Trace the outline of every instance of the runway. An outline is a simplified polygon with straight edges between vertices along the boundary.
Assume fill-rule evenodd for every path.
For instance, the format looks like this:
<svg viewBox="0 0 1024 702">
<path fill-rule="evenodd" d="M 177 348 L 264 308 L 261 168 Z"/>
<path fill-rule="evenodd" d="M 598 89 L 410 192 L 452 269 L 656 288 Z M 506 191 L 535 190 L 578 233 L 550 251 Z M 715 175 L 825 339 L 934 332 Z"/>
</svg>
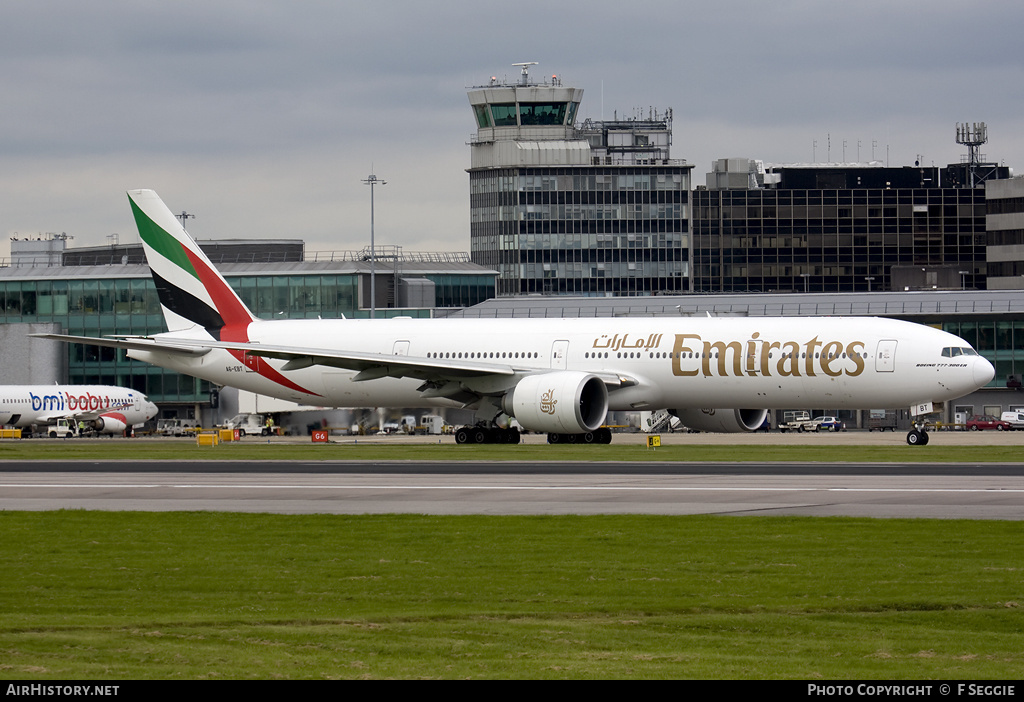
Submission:
<svg viewBox="0 0 1024 702">
<path fill-rule="evenodd" d="M 254 465 L 210 462 L 119 464 L 76 463 L 0 463 L 0 510 L 46 510 L 65 509 L 363 514 L 385 513 L 531 515 L 580 514 L 658 514 L 785 515 L 1024 520 L 1024 467 L 1020 464 L 962 464 L 921 466 L 890 464 L 764 464 L 594 463 L 468 464 L 324 462 L 308 463 L 273 462 Z"/>
</svg>

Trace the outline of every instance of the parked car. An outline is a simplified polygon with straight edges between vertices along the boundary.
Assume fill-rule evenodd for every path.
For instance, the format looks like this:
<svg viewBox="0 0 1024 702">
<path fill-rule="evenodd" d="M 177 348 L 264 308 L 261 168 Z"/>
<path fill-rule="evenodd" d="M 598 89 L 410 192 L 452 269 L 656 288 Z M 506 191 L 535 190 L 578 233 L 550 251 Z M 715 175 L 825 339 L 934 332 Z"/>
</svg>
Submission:
<svg viewBox="0 0 1024 702">
<path fill-rule="evenodd" d="M 832 416 L 824 416 L 815 418 L 814 422 L 818 423 L 815 431 L 824 430 L 833 431 L 831 432 L 841 431 L 844 429 L 844 425 L 842 421 L 836 417 Z"/>
<path fill-rule="evenodd" d="M 966 421 L 966 429 L 975 431 L 987 429 L 993 429 L 1001 431 L 1012 429 L 1012 425 L 994 416 L 988 415 L 975 415 Z"/>
</svg>

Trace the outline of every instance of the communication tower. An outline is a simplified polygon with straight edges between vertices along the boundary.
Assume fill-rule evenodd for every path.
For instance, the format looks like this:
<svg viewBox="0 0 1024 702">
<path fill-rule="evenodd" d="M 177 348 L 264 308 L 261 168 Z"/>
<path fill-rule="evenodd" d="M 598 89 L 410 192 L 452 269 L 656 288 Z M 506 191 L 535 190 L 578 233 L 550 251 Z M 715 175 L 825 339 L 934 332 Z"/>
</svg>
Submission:
<svg viewBox="0 0 1024 702">
<path fill-rule="evenodd" d="M 966 123 L 957 123 L 956 132 L 956 142 L 968 147 L 967 163 L 970 181 L 969 182 L 970 187 L 976 187 L 977 172 L 984 159 L 984 155 L 980 153 L 980 147 L 988 141 L 987 132 L 987 125 L 983 122 L 977 122 L 972 124 Z"/>
</svg>

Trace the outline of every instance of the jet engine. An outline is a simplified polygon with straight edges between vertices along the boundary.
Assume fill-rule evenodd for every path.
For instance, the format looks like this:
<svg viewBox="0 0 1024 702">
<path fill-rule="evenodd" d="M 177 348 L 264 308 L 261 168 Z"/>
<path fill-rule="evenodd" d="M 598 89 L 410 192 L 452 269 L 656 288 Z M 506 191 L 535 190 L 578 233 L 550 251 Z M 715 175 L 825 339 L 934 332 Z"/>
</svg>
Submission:
<svg viewBox="0 0 1024 702">
<path fill-rule="evenodd" d="M 98 432 L 113 434 L 121 433 L 128 427 L 124 417 L 120 417 L 112 415 L 104 415 L 92 421 L 92 428 Z"/>
<path fill-rule="evenodd" d="M 519 382 L 512 391 L 502 398 L 502 408 L 504 412 L 515 418 L 523 428 L 532 431 L 565 434 L 592 432 L 603 424 L 608 410 L 608 391 L 603 381 L 594 375 L 578 371 L 557 371 L 528 376 Z"/>
<path fill-rule="evenodd" d="M 767 417 L 768 409 L 719 409 L 699 409 L 669 410 L 672 414 L 679 418 L 680 422 L 685 426 L 692 429 L 711 432 L 730 433 L 749 432 L 754 431 L 761 427 Z"/>
</svg>

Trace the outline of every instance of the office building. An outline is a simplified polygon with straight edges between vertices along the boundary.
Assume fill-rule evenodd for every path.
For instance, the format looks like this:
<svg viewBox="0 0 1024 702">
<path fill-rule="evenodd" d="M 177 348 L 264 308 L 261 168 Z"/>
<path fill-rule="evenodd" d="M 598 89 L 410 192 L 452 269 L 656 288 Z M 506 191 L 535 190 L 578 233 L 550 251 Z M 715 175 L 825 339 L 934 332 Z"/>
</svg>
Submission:
<svg viewBox="0 0 1024 702">
<path fill-rule="evenodd" d="M 986 227 L 988 288 L 993 290 L 1024 289 L 1024 176 L 1010 179 L 990 180 L 985 183 L 987 207 Z"/>
<path fill-rule="evenodd" d="M 844 292 L 919 289 L 984 289 L 986 285 L 986 191 L 983 183 L 977 187 L 962 187 L 960 168 L 855 166 L 787 166 L 768 169 L 749 159 L 724 159 L 716 162 L 705 189 L 694 191 L 693 240 L 693 290 L 701 292 L 747 292 L 751 291 Z M 1008 176 L 1006 167 L 997 167 L 1000 177 Z"/>
</svg>

